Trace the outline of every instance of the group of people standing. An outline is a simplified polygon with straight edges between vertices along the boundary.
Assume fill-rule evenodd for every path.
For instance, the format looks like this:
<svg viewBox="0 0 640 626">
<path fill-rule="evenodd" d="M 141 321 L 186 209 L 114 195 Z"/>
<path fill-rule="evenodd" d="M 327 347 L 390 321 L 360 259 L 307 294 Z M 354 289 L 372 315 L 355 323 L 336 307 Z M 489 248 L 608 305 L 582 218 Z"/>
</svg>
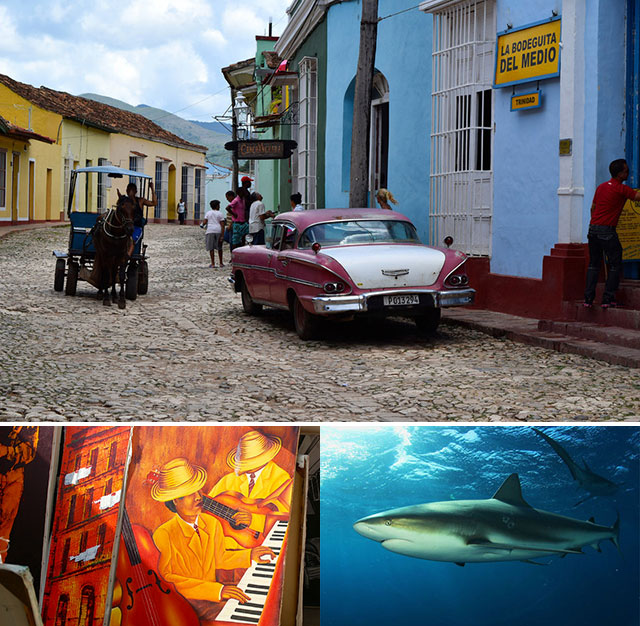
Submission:
<svg viewBox="0 0 640 626">
<path fill-rule="evenodd" d="M 244 176 L 241 180 L 241 185 L 237 193 L 230 190 L 226 192 L 225 196 L 228 202 L 225 216 L 220 209 L 220 200 L 214 200 L 210 202 L 210 209 L 205 215 L 200 227 L 206 227 L 205 246 L 210 255 L 211 261 L 210 267 L 215 267 L 215 252 L 218 251 L 219 265 L 223 267 L 223 254 L 222 249 L 223 241 L 228 241 L 231 250 L 237 247 L 244 245 L 249 234 L 253 244 L 260 245 L 265 243 L 265 220 L 275 216 L 274 212 L 265 208 L 262 195 L 256 191 L 251 192 L 251 185 L 253 181 L 250 177 Z"/>
<path fill-rule="evenodd" d="M 210 255 L 211 262 L 210 267 L 216 267 L 216 251 L 217 251 L 219 266 L 223 268 L 223 242 L 228 241 L 231 250 L 246 244 L 248 235 L 251 235 L 251 243 L 255 245 L 263 245 L 265 241 L 265 220 L 276 216 L 274 212 L 265 208 L 262 195 L 256 191 L 251 192 L 252 179 L 248 176 L 242 176 L 241 185 L 237 192 L 230 190 L 225 194 L 228 204 L 226 208 L 226 216 L 221 209 L 221 204 L 219 200 L 211 200 L 210 205 L 210 210 L 206 213 L 200 227 L 206 228 L 205 241 L 205 246 Z M 376 199 L 381 208 L 391 210 L 391 204 L 396 205 L 397 201 L 391 192 L 386 189 L 379 189 L 376 193 Z M 290 196 L 291 211 L 304 211 L 301 194 L 297 192 Z"/>
</svg>

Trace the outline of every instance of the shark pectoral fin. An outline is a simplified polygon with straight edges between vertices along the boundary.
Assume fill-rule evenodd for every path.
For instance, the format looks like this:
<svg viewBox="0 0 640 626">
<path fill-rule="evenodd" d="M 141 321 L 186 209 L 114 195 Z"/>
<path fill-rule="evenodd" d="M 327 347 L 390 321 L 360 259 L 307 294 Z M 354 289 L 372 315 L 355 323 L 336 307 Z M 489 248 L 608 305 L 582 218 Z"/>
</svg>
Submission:
<svg viewBox="0 0 640 626">
<path fill-rule="evenodd" d="M 515 550 L 526 551 L 531 551 L 545 553 L 552 553 L 564 555 L 569 554 L 584 554 L 580 548 L 574 549 L 556 549 L 548 547 L 542 547 L 511 544 L 503 544 L 495 543 L 483 538 L 471 538 L 467 541 L 467 545 L 481 547 L 486 549 L 490 549 L 511 551 Z"/>
<path fill-rule="evenodd" d="M 458 566 L 463 567 L 467 564 L 463 562 L 455 562 L 455 564 Z"/>
</svg>

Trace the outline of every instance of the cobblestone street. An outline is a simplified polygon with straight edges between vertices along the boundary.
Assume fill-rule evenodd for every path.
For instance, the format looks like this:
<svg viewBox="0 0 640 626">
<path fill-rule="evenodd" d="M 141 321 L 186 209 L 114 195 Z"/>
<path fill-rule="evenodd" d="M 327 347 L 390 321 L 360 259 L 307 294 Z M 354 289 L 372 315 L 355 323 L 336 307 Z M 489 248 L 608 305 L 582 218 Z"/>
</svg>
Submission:
<svg viewBox="0 0 640 626">
<path fill-rule="evenodd" d="M 637 371 L 577 356 L 534 348 L 444 324 L 431 340 L 418 336 L 412 323 L 394 319 L 383 323 L 336 325 L 324 341 L 302 342 L 297 337 L 286 313 L 267 309 L 260 318 L 247 317 L 227 282 L 227 268 L 209 269 L 202 231 L 194 226 L 150 225 L 146 232 L 150 271 L 149 293 L 128 304 L 125 311 L 101 305 L 89 283 L 79 282 L 76 298 L 53 291 L 54 249 L 67 249 L 67 227 L 46 228 L 10 234 L 0 239 L 0 398 L 0 417 L 6 420 L 122 420 L 134 418 L 156 421 L 218 419 L 320 421 L 441 420 L 637 420 L 640 413 L 640 377 Z"/>
</svg>

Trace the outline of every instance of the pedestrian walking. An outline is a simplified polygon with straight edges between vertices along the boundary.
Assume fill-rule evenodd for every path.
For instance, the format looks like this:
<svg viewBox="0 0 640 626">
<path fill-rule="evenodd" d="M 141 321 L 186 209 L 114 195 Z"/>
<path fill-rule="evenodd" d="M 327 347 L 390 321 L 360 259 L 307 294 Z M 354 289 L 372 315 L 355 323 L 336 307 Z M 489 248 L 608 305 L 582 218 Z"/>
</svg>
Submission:
<svg viewBox="0 0 640 626">
<path fill-rule="evenodd" d="M 265 220 L 276 215 L 272 210 L 266 210 L 263 201 L 263 197 L 259 192 L 254 192 L 251 196 L 251 201 L 248 226 L 249 230 L 249 234 L 253 236 L 252 245 L 263 245 L 265 242 Z"/>
<path fill-rule="evenodd" d="M 588 308 L 593 306 L 602 259 L 606 258 L 608 269 L 601 305 L 604 309 L 617 306 L 615 298 L 619 284 L 622 267 L 622 248 L 616 230 L 617 225 L 626 200 L 640 201 L 640 193 L 623 184 L 630 174 L 626 160 L 618 159 L 611 162 L 609 169 L 612 179 L 597 186 L 591 208 L 591 217 L 588 234 L 589 260 L 584 297 L 584 306 Z"/>
<path fill-rule="evenodd" d="M 180 225 L 184 225 L 185 224 L 186 216 L 186 204 L 183 199 L 182 196 L 177 206 L 177 209 L 178 217 Z"/>
<path fill-rule="evenodd" d="M 200 225 L 203 229 L 206 224 L 205 242 L 205 246 L 210 255 L 211 262 L 209 267 L 216 268 L 215 257 L 216 250 L 219 258 L 219 266 L 223 268 L 223 254 L 222 245 L 225 228 L 225 218 L 220 209 L 220 200 L 212 200 L 210 203 L 210 208 L 205 215 L 204 219 Z"/>
</svg>

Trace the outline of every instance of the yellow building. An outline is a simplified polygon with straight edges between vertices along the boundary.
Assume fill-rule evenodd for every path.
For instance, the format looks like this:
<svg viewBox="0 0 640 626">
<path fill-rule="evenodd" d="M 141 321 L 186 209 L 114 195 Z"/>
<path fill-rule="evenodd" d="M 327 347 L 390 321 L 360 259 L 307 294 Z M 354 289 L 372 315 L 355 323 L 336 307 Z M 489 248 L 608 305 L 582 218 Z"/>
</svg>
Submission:
<svg viewBox="0 0 640 626">
<path fill-rule="evenodd" d="M 176 207 L 180 197 L 184 197 L 190 222 L 200 219 L 205 213 L 205 156 L 207 148 L 189 142 L 163 129 L 143 116 L 95 101 L 42 87 L 36 88 L 0 74 L 0 115 L 13 124 L 54 139 L 51 147 L 56 155 L 50 182 L 35 178 L 34 219 L 66 219 L 70 173 L 75 168 L 110 164 L 144 173 L 153 177 L 159 204 L 149 221 L 164 222 L 177 219 Z M 101 211 L 115 204 L 117 198 L 116 189 L 124 193 L 128 180 L 114 182 L 106 176 L 91 173 L 75 192 L 74 209 Z M 12 185 L 11 157 L 7 156 L 7 166 L 0 173 L 5 185 Z M 11 207 L 3 212 L 0 204 L 0 224 L 10 223 Z M 50 211 L 47 210 L 47 184 L 51 187 Z M 19 216 L 28 214 L 19 206 Z"/>
<path fill-rule="evenodd" d="M 60 203 L 59 189 L 55 183 L 55 174 L 59 171 L 60 153 L 59 147 L 55 145 L 55 140 L 17 125 L 0 116 L 0 226 L 37 221 L 58 220 L 60 215 L 58 207 Z"/>
</svg>

